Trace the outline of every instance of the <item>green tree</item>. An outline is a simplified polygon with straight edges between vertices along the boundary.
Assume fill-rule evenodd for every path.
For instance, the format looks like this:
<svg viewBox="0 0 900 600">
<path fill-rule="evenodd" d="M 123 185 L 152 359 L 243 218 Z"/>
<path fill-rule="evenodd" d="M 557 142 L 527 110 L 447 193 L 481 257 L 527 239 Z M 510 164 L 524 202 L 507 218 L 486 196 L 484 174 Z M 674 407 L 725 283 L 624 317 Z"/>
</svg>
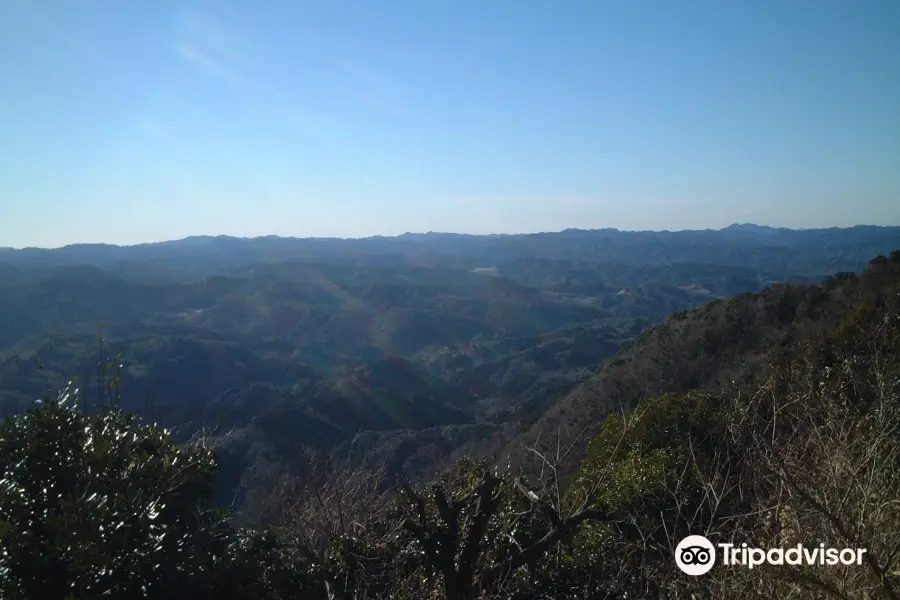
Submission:
<svg viewBox="0 0 900 600">
<path fill-rule="evenodd" d="M 208 588 L 205 577 L 210 573 L 216 556 L 223 556 L 226 541 L 224 519 L 209 504 L 217 467 L 211 450 L 198 446 L 177 446 L 165 430 L 139 424 L 134 418 L 110 406 L 93 415 L 80 411 L 74 402 L 78 392 L 71 386 L 0 425 L 0 595 L 4 598 L 153 598 L 179 596 Z"/>
</svg>

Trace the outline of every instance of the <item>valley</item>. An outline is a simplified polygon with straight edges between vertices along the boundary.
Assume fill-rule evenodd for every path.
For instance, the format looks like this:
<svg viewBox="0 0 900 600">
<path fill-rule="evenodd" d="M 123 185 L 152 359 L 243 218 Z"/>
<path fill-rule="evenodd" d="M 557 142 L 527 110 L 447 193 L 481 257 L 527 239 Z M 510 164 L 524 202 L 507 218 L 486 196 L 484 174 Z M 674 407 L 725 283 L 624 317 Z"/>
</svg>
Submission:
<svg viewBox="0 0 900 600">
<path fill-rule="evenodd" d="M 221 498 L 242 497 L 264 474 L 284 469 L 298 444 L 355 450 L 416 478 L 428 478 L 459 455 L 490 456 L 516 445 L 518 437 L 555 422 L 565 403 L 578 405 L 586 390 L 601 387 L 605 362 L 670 315 L 738 294 L 760 291 L 781 281 L 816 282 L 836 271 L 859 271 L 871 256 L 900 246 L 900 227 L 798 231 L 740 226 L 718 231 L 686 232 L 577 231 L 517 236 L 464 236 L 433 234 L 357 240 L 326 240 L 205 238 L 134 247 L 76 246 L 53 250 L 0 252 L 0 409 L 8 416 L 29 405 L 47 389 L 77 376 L 88 409 L 110 400 L 94 389 L 109 373 L 98 372 L 100 324 L 107 361 L 119 354 L 122 366 L 117 376 L 122 408 L 176 431 L 184 440 L 201 432 L 222 450 L 231 478 L 223 483 Z M 706 380 L 701 361 L 695 374 L 680 371 L 684 388 Z M 592 399 L 588 421 L 598 423 L 607 406 Z M 653 369 L 672 361 L 660 349 Z M 673 327 L 671 319 L 654 336 Z"/>
</svg>

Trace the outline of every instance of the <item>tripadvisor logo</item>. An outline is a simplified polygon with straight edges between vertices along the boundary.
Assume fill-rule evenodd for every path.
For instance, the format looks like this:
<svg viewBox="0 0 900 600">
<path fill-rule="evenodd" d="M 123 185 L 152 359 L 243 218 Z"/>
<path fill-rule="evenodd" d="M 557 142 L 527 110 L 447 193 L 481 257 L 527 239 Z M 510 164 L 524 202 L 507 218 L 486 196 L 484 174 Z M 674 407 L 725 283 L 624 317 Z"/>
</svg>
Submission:
<svg viewBox="0 0 900 600">
<path fill-rule="evenodd" d="M 676 548 L 675 555 L 676 563 L 679 568 L 688 575 L 697 576 L 707 573 L 713 566 L 715 562 L 715 548 L 711 542 L 703 536 L 696 535 L 692 535 L 683 539 Z"/>
<path fill-rule="evenodd" d="M 739 546 L 731 543 L 721 543 L 717 545 L 721 559 L 721 564 L 728 566 L 744 566 L 750 569 L 764 564 L 775 565 L 818 565 L 823 566 L 848 565 L 862 565 L 863 557 L 867 550 L 847 548 L 842 549 L 826 548 L 824 543 L 814 547 L 806 547 L 801 544 L 787 549 L 777 548 L 766 550 L 748 547 L 745 542 Z M 710 571 L 715 563 L 717 552 L 716 547 L 704 536 L 693 535 L 685 538 L 676 547 L 675 556 L 676 564 L 684 573 L 694 576 L 702 575 Z"/>
</svg>

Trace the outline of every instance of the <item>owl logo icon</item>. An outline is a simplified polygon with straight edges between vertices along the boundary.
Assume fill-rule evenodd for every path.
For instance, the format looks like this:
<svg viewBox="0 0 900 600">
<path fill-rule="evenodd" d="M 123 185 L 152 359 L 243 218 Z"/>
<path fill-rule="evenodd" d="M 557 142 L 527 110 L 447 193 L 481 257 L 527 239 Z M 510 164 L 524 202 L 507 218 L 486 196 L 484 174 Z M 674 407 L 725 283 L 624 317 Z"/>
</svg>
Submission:
<svg viewBox="0 0 900 600">
<path fill-rule="evenodd" d="M 706 537 L 695 535 L 684 538 L 678 545 L 675 551 L 675 557 L 677 566 L 685 573 L 689 575 L 696 576 L 702 575 L 710 571 L 715 562 L 715 549 L 712 543 Z"/>
</svg>

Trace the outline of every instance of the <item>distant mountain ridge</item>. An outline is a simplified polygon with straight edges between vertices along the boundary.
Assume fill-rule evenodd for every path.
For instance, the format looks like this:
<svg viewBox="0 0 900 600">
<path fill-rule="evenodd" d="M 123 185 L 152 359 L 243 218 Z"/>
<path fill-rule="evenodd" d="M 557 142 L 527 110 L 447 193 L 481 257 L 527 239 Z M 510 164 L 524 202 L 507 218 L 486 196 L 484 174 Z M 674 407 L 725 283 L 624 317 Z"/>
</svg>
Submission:
<svg viewBox="0 0 900 600">
<path fill-rule="evenodd" d="M 588 230 L 568 229 L 562 232 L 500 235 L 478 235 L 430 232 L 422 234 L 410 233 L 394 237 L 375 237 L 351 239 L 319 238 L 196 236 L 172 241 L 124 246 L 100 244 L 77 244 L 54 249 L 30 248 L 0 252 L 0 264 L 22 268 L 64 266 L 86 264 L 128 273 L 137 261 L 156 273 L 176 273 L 193 277 L 221 274 L 230 267 L 289 261 L 342 262 L 384 260 L 467 269 L 486 268 L 525 257 L 560 260 L 588 260 L 639 266 L 682 263 L 712 264 L 771 270 L 779 280 L 808 275 L 820 278 L 839 271 L 859 271 L 872 256 L 900 247 L 900 227 L 878 226 L 798 230 L 737 223 L 721 230 L 650 231 Z"/>
<path fill-rule="evenodd" d="M 86 242 L 71 244 L 53 248 L 31 246 L 20 248 L 0 247 L 0 252 L 58 252 L 75 249 L 130 248 L 142 248 L 169 245 L 195 245 L 215 243 L 270 241 L 321 242 L 363 242 L 367 241 L 459 239 L 474 238 L 519 238 L 533 236 L 546 236 L 580 234 L 663 234 L 687 234 L 717 232 L 733 232 L 740 231 L 762 233 L 787 232 L 823 232 L 862 229 L 868 230 L 889 229 L 900 229 L 900 226 L 860 225 L 845 227 L 813 228 L 797 228 L 775 227 L 750 223 L 735 223 L 719 229 L 649 230 L 622 230 L 615 228 L 583 229 L 579 228 L 569 228 L 559 231 L 516 233 L 475 234 L 433 231 L 421 232 L 407 232 L 396 235 L 376 235 L 360 237 L 313 236 L 309 237 L 266 235 L 262 236 L 196 235 L 169 240 L 131 244 L 113 244 L 98 242 Z"/>
</svg>

